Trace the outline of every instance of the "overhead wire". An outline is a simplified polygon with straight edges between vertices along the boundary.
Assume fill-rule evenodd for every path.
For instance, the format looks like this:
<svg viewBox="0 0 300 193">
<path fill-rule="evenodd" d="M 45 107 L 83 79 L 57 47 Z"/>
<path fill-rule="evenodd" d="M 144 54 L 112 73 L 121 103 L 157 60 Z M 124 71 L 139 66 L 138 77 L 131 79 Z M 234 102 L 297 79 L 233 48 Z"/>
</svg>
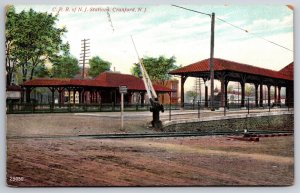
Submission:
<svg viewBox="0 0 300 193">
<path fill-rule="evenodd" d="M 253 33 L 250 33 L 249 30 L 245 29 L 243 29 L 243 28 L 229 22 L 225 20 L 218 17 L 215 18 L 233 27 L 245 32 L 246 33 L 247 33 L 255 37 L 259 38 L 272 44 L 278 46 L 292 52 L 294 51 L 290 49 L 275 42 L 267 39 L 263 37 Z M 194 12 L 199 13 L 205 15 L 207 15 L 211 17 L 211 14 L 206 13 L 191 9 L 175 5 L 172 5 L 172 6 L 183 9 Z"/>
<path fill-rule="evenodd" d="M 233 27 L 243 31 L 253 36 L 261 39 L 275 45 L 285 49 L 292 52 L 294 51 L 290 49 L 277 43 L 267 39 L 263 37 L 253 33 L 250 33 L 249 30 L 245 29 L 242 28 L 226 21 L 217 17 L 215 18 L 227 24 L 232 26 Z"/>
</svg>

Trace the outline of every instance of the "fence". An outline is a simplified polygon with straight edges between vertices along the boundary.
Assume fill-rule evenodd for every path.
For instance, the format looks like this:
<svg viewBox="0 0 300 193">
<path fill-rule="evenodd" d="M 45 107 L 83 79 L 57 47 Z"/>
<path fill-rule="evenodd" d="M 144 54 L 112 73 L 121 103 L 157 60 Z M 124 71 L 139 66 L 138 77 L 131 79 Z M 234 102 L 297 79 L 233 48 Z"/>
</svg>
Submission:
<svg viewBox="0 0 300 193">
<path fill-rule="evenodd" d="M 281 111 L 290 111 L 293 107 L 294 103 L 292 102 L 286 103 L 282 103 L 274 102 L 274 100 L 270 100 L 270 105 L 268 105 L 268 100 L 263 100 L 263 104 L 261 107 L 260 104 L 256 105 L 256 101 L 254 100 L 247 99 L 244 101 L 244 105 L 242 108 L 241 104 L 241 100 L 233 100 L 229 102 L 228 102 L 226 107 L 222 107 L 222 102 L 220 101 L 214 101 L 214 108 L 213 108 L 217 113 L 222 114 L 225 116 L 228 113 L 239 111 L 239 113 L 248 113 L 246 114 L 262 112 Z M 190 112 L 184 114 L 186 115 L 173 113 L 169 110 L 169 116 L 168 120 L 177 119 L 178 117 L 183 118 L 199 118 L 204 115 L 204 116 L 208 116 L 209 113 L 212 108 L 211 107 L 210 101 L 208 101 L 205 105 L 205 101 L 196 101 L 198 102 L 190 103 L 185 103 L 184 105 L 184 109 L 186 110 L 190 110 Z"/>
<path fill-rule="evenodd" d="M 7 102 L 7 114 L 28 113 L 64 113 L 73 112 L 71 113 L 80 112 L 120 112 L 120 104 L 111 103 L 91 104 L 61 104 L 43 103 L 39 103 L 33 102 L 29 103 Z M 293 107 L 293 103 L 287 103 L 289 104 L 271 102 L 270 106 L 268 105 L 268 101 L 266 100 L 263 101 L 263 107 L 259 107 L 256 106 L 255 100 L 246 99 L 244 103 L 244 107 L 241 107 L 240 100 L 232 101 L 228 102 L 226 107 L 222 109 L 225 115 L 227 111 L 242 110 L 248 110 L 249 114 L 251 110 L 258 109 L 267 109 L 271 112 L 271 109 L 280 108 L 285 108 L 288 110 Z M 197 114 L 198 113 L 205 109 L 211 109 L 209 100 L 206 104 L 205 101 L 198 101 L 193 103 L 184 103 L 184 110 L 197 110 Z M 142 104 L 124 104 L 124 111 L 150 111 L 150 105 L 148 104 L 140 105 Z M 164 107 L 166 111 L 182 109 L 181 108 L 180 104 L 165 104 Z M 214 109 L 219 110 L 222 106 L 222 101 L 214 101 Z"/>
<path fill-rule="evenodd" d="M 42 103 L 16 103 L 8 102 L 6 106 L 7 106 L 7 114 L 30 113 L 64 113 L 87 112 L 119 112 L 121 108 L 120 104 L 111 103 L 93 104 L 62 104 Z M 150 105 L 148 104 L 140 105 L 142 104 L 125 104 L 124 107 L 124 111 L 149 111 L 150 109 Z M 165 105 L 165 110 L 169 110 L 171 107 L 171 110 L 178 110 L 180 105 L 174 104 L 170 105 Z"/>
</svg>

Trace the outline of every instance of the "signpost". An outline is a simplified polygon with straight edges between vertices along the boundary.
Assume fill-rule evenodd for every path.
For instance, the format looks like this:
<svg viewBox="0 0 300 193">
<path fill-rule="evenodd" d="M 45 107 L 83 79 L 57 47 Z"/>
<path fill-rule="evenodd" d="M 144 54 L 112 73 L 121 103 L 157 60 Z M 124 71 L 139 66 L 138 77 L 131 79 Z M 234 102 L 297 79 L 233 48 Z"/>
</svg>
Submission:
<svg viewBox="0 0 300 193">
<path fill-rule="evenodd" d="M 128 93 L 127 92 L 127 86 L 119 86 L 119 91 L 121 95 L 121 128 L 123 129 L 124 124 L 123 122 L 123 118 L 124 104 L 124 94 Z"/>
</svg>

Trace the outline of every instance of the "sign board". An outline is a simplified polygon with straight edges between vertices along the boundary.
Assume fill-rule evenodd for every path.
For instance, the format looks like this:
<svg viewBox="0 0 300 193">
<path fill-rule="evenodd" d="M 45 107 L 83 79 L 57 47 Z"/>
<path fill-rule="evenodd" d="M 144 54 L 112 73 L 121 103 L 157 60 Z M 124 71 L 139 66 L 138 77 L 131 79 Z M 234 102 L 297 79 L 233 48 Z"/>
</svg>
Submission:
<svg viewBox="0 0 300 193">
<path fill-rule="evenodd" d="M 6 91 L 6 92 L 7 99 L 20 99 L 21 97 L 21 92 L 19 91 Z"/>
<path fill-rule="evenodd" d="M 127 93 L 127 86 L 120 86 L 119 88 L 119 92 L 124 94 Z"/>
</svg>

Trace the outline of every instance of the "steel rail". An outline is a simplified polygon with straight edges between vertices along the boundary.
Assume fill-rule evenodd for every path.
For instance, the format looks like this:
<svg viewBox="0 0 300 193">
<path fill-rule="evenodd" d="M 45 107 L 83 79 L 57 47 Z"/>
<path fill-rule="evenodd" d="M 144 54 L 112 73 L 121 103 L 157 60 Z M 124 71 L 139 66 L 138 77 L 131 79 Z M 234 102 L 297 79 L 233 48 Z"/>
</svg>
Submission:
<svg viewBox="0 0 300 193">
<path fill-rule="evenodd" d="M 227 136 L 225 135 L 231 136 L 244 135 L 245 133 L 246 132 L 240 130 L 238 131 L 217 131 L 207 132 L 209 131 L 203 132 L 168 132 L 146 133 L 126 133 L 104 134 L 94 134 L 69 136 L 15 136 L 7 137 L 7 139 L 75 139 L 82 138 L 103 139 L 112 139 L 133 138 L 156 138 L 173 137 L 177 137 L 210 136 L 223 136 L 221 135 Z M 250 135 L 269 134 L 294 134 L 294 130 L 251 130 L 253 131 L 249 131 L 246 133 Z"/>
</svg>

